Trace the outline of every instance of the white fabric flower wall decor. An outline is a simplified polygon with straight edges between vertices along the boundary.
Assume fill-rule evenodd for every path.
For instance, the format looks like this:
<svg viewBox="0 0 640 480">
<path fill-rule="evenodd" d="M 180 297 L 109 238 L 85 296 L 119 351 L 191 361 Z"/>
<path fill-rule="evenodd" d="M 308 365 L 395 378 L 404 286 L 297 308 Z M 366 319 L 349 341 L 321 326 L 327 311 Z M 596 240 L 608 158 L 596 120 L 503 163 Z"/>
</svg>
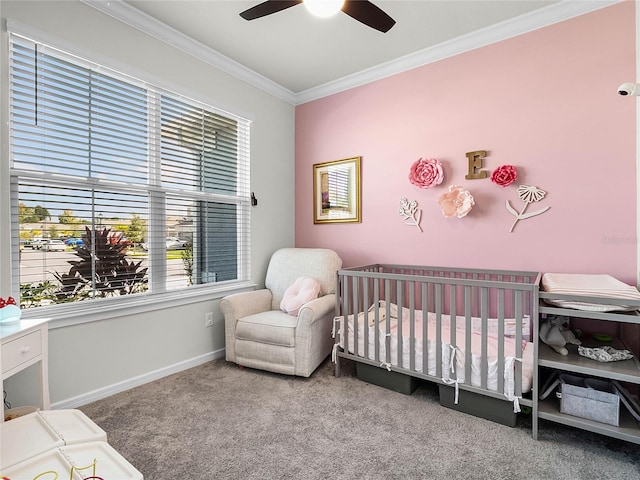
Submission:
<svg viewBox="0 0 640 480">
<path fill-rule="evenodd" d="M 423 231 L 420 225 L 421 220 L 422 210 L 418 208 L 418 203 L 415 199 L 409 202 L 404 196 L 400 201 L 400 207 L 397 212 L 405 219 L 405 224 L 417 227 L 420 232 Z"/>
<path fill-rule="evenodd" d="M 521 211 L 517 212 L 510 204 L 509 200 L 506 201 L 506 208 L 515 218 L 515 220 L 511 227 L 510 232 L 511 233 L 519 220 L 530 218 L 541 214 L 549 210 L 549 206 L 537 211 L 525 213 L 525 211 L 530 203 L 537 202 L 543 199 L 546 194 L 546 192 L 534 186 L 520 185 L 517 190 L 519 198 L 524 201 L 524 205 Z"/>
</svg>

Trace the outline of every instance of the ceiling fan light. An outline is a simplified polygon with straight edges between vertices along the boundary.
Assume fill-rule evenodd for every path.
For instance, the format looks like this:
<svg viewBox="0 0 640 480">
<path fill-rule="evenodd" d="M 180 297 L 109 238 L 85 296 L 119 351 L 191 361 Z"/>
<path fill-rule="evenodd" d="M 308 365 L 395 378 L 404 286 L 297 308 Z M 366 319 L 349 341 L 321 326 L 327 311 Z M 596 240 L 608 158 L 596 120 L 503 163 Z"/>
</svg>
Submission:
<svg viewBox="0 0 640 480">
<path fill-rule="evenodd" d="M 344 3 L 344 0 L 304 0 L 304 4 L 307 9 L 314 15 L 321 17 L 328 17 L 340 11 Z"/>
</svg>

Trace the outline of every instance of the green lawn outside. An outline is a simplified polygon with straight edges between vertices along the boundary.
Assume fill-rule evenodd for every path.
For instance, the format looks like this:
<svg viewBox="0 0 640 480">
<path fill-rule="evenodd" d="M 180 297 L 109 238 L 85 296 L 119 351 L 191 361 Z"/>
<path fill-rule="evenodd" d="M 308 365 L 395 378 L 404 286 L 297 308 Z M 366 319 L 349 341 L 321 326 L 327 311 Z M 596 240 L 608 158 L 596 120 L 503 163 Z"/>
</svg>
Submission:
<svg viewBox="0 0 640 480">
<path fill-rule="evenodd" d="M 167 260 L 171 260 L 182 259 L 182 254 L 183 250 L 169 250 L 166 252 Z M 129 257 L 147 257 L 148 253 L 143 250 L 134 249 L 136 250 L 130 250 L 127 255 Z"/>
</svg>

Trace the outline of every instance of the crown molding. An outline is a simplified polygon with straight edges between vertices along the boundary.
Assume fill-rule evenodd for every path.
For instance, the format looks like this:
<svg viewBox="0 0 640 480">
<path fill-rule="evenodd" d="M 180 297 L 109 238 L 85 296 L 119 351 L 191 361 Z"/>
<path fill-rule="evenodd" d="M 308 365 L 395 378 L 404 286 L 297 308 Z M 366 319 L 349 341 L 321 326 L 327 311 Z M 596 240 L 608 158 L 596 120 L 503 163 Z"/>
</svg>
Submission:
<svg viewBox="0 0 640 480">
<path fill-rule="evenodd" d="M 246 82 L 284 101 L 293 105 L 297 103 L 295 94 L 290 90 L 250 69 L 234 60 L 203 44 L 129 5 L 118 0 L 79 0 L 83 3 L 159 40 L 164 42 L 217 68 L 226 73 Z"/>
<path fill-rule="evenodd" d="M 140 11 L 118 0 L 79 0 L 84 3 L 120 21 L 207 63 L 294 106 L 302 104 L 376 81 L 400 73 L 526 33 L 616 4 L 625 0 L 564 0 L 521 16 L 479 30 L 426 49 L 401 57 L 322 85 L 296 93 L 267 78 Z"/>
<path fill-rule="evenodd" d="M 422 66 L 526 33 L 619 3 L 625 0 L 562 0 L 560 2 L 515 18 L 493 25 L 437 45 L 390 61 L 325 84 L 300 92 L 296 95 L 297 105 L 331 95 Z"/>
</svg>

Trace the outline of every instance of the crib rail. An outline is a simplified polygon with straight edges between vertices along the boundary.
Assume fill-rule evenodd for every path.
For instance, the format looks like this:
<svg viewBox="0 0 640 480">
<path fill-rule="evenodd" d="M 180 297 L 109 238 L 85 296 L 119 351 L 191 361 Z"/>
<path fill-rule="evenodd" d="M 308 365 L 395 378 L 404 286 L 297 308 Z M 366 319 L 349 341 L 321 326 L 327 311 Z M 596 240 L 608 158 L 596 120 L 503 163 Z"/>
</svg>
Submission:
<svg viewBox="0 0 640 480">
<path fill-rule="evenodd" d="M 336 317 L 345 319 L 337 333 L 335 341 L 343 346 L 336 354 L 336 375 L 340 373 L 339 358 L 348 358 L 440 383 L 455 383 L 456 387 L 500 398 L 505 396 L 505 375 L 496 374 L 497 384 L 496 389 L 489 389 L 490 358 L 497 358 L 497 372 L 503 372 L 514 363 L 515 396 L 522 397 L 522 361 L 524 350 L 523 340 L 530 341 L 533 333 L 533 321 L 537 318 L 539 273 L 526 271 L 487 270 L 383 264 L 382 263 L 338 270 L 336 277 Z M 462 369 L 455 367 L 455 353 L 457 349 L 472 352 L 472 341 L 476 341 L 480 341 L 479 368 L 479 384 L 471 379 L 478 376 L 477 367 L 470 360 L 471 355 L 466 355 Z M 512 357 L 505 352 L 505 337 L 512 337 L 516 348 Z M 353 318 L 352 332 L 348 333 L 347 318 Z M 394 311 L 405 321 L 391 321 Z M 429 330 L 429 322 L 435 318 L 435 332 Z M 490 353 L 493 344 L 497 345 L 497 352 Z M 443 364 L 447 357 L 452 365 Z M 418 354 L 418 346 L 422 346 L 422 353 Z M 361 322 L 354 320 L 361 317 L 365 320 Z M 442 351 L 450 347 L 450 352 Z"/>
</svg>

